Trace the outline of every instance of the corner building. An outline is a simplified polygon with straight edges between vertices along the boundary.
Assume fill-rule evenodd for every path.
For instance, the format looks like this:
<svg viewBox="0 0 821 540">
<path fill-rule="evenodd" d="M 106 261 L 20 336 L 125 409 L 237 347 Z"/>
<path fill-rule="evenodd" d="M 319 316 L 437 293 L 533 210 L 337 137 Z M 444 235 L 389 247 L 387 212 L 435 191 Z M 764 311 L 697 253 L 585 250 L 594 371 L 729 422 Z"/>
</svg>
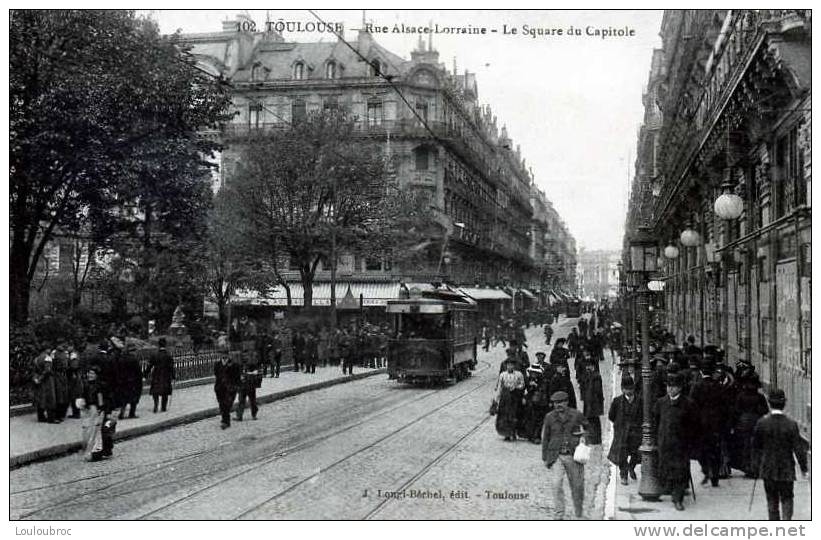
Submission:
<svg viewBox="0 0 821 540">
<path fill-rule="evenodd" d="M 479 105 L 477 80 L 472 72 L 445 69 L 431 43 L 420 40 L 409 61 L 383 48 L 363 29 L 351 43 L 359 55 L 339 39 L 309 43 L 288 42 L 276 32 L 238 32 L 244 17 L 223 23 L 223 32 L 182 35 L 182 39 L 201 68 L 230 82 L 234 90 L 233 106 L 237 115 L 216 136 L 227 145 L 220 158 L 220 184 L 229 182 L 241 149 L 242 138 L 252 131 L 282 129 L 317 110 L 342 107 L 356 116 L 358 135 L 379 141 L 390 155 L 397 157 L 395 174 L 401 188 L 426 192 L 447 233 L 447 244 L 434 250 L 443 254 L 423 267 L 400 268 L 388 261 L 370 259 L 353 254 L 341 254 L 338 266 L 338 298 L 345 294 L 345 281 L 358 284 L 385 283 L 383 294 L 392 294 L 400 280 L 412 283 L 446 279 L 459 285 L 483 288 L 505 288 L 513 306 L 518 293 L 531 303 L 549 302 L 549 285 L 573 294 L 575 278 L 569 268 L 575 268 L 575 242 L 558 215 L 543 213 L 535 224 L 532 197 L 549 202 L 535 186 L 533 176 L 520 152 L 488 106 Z M 321 306 L 330 272 L 319 268 L 313 303 Z M 354 296 L 373 293 L 373 287 L 353 286 Z M 413 108 L 413 112 L 392 86 L 397 88 Z"/>
</svg>

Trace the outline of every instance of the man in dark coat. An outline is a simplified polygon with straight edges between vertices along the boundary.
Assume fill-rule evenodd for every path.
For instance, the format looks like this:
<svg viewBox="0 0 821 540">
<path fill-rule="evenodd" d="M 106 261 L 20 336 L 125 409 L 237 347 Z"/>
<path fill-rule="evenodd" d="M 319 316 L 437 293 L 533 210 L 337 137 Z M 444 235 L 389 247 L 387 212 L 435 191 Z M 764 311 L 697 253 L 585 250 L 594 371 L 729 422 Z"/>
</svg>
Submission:
<svg viewBox="0 0 821 540">
<path fill-rule="evenodd" d="M 782 412 L 787 401 L 783 390 L 778 389 L 771 392 L 768 399 L 771 411 L 757 422 L 753 434 L 753 460 L 760 477 L 763 481 L 767 499 L 768 515 L 770 520 L 791 520 L 794 506 L 793 486 L 795 479 L 795 460 L 797 459 L 803 478 L 806 478 L 808 470 L 807 441 L 802 438 L 797 423 Z"/>
<path fill-rule="evenodd" d="M 583 396 L 583 413 L 590 427 L 590 432 L 584 436 L 588 445 L 596 445 L 602 443 L 600 416 L 604 414 L 603 408 L 604 402 L 602 380 L 601 376 L 596 369 L 598 362 L 593 358 L 588 358 L 584 369 L 586 372 L 584 389 L 582 390 Z"/>
<path fill-rule="evenodd" d="M 571 357 L 576 357 L 579 352 L 580 342 L 580 337 L 578 333 L 577 328 L 573 328 L 567 338 L 568 349 Z"/>
<path fill-rule="evenodd" d="M 270 359 L 272 372 L 271 377 L 279 378 L 281 369 L 281 363 L 284 349 L 283 336 L 279 328 L 275 328 L 271 333 L 270 342 Z"/>
<path fill-rule="evenodd" d="M 700 429 L 697 409 L 691 399 L 682 394 L 683 380 L 679 373 L 674 372 L 667 375 L 667 395 L 656 402 L 654 409 L 654 425 L 657 435 L 658 459 L 658 478 L 671 490 L 673 502 L 677 510 L 684 510 L 683 498 L 690 476 L 690 457 L 693 445 L 692 436 Z"/>
<path fill-rule="evenodd" d="M 255 343 L 255 349 L 257 357 L 257 363 L 263 377 L 266 375 L 271 362 L 271 338 L 270 331 L 266 331 L 262 328 L 260 328 L 256 336 Z"/>
<path fill-rule="evenodd" d="M 119 367 L 121 371 L 121 381 L 122 403 L 119 415 L 120 420 L 124 418 L 127 404 L 129 408 L 128 418 L 139 418 L 136 414 L 136 409 L 142 393 L 142 387 L 143 375 L 139 360 L 135 353 L 134 345 L 123 341 L 123 347 Z"/>
<path fill-rule="evenodd" d="M 587 337 L 588 333 L 588 323 L 586 319 L 581 317 L 577 325 L 579 335 L 583 337 Z"/>
<path fill-rule="evenodd" d="M 224 429 L 230 427 L 230 414 L 233 403 L 241 383 L 241 366 L 231 357 L 227 346 L 220 346 L 220 358 L 214 365 L 215 384 L 214 389 L 218 402 L 221 418 L 221 428 Z"/>
<path fill-rule="evenodd" d="M 304 334 L 304 349 L 303 356 L 304 372 L 315 374 L 318 352 L 318 343 L 316 334 L 312 329 L 308 329 Z"/>
<path fill-rule="evenodd" d="M 340 336 L 339 343 L 340 352 L 342 360 L 343 375 L 348 374 L 353 375 L 354 364 L 356 357 L 356 342 L 355 329 L 350 328 L 347 330 L 343 330 Z"/>
<path fill-rule="evenodd" d="M 255 351 L 249 351 L 241 354 L 241 367 L 240 384 L 238 388 L 238 405 L 235 420 L 242 421 L 246 401 L 248 401 L 250 408 L 253 421 L 257 419 L 258 408 L 256 390 L 261 387 L 262 377 L 258 362 L 258 358 Z"/>
<path fill-rule="evenodd" d="M 300 367 L 304 365 L 305 348 L 306 342 L 303 331 L 296 330 L 294 333 L 292 340 L 294 371 L 300 371 Z"/>
<path fill-rule="evenodd" d="M 632 479 L 636 479 L 635 468 L 640 461 L 639 446 L 641 445 L 642 433 L 641 427 L 642 421 L 642 403 L 635 390 L 635 383 L 630 376 L 622 378 L 621 386 L 622 394 L 613 399 L 607 416 L 613 425 L 613 439 L 608 455 L 608 459 L 619 468 L 621 482 L 624 486 L 628 484 L 628 474 Z"/>
<path fill-rule="evenodd" d="M 166 338 L 160 338 L 158 343 L 159 349 L 151 355 L 146 371 L 146 376 L 150 378 L 150 387 L 149 392 L 153 400 L 153 412 L 157 413 L 160 406 L 163 413 L 167 411 L 169 397 L 172 393 L 172 382 L 175 378 L 174 360 L 166 348 L 167 344 Z"/>
<path fill-rule="evenodd" d="M 600 330 L 596 330 L 591 336 L 589 340 L 589 349 L 593 358 L 597 360 L 596 369 L 599 372 L 599 367 L 598 363 L 604 361 L 604 356 L 603 352 L 604 346 L 604 336 Z"/>
<path fill-rule="evenodd" d="M 711 359 L 707 358 L 702 360 L 700 371 L 700 378 L 691 386 L 690 397 L 698 408 L 701 431 L 698 443 L 698 458 L 704 475 L 701 484 L 706 485 L 709 479 L 713 487 L 718 487 L 721 462 L 721 435 L 725 420 L 724 416 L 730 403 L 723 401 L 722 389 L 713 377 L 714 365 Z"/>
</svg>

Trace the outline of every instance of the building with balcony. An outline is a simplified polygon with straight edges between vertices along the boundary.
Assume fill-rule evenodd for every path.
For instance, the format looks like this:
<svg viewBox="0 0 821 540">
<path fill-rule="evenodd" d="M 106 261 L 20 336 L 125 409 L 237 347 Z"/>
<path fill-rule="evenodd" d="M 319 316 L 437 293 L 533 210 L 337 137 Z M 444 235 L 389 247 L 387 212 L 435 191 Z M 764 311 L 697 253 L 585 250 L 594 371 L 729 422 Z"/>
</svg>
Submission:
<svg viewBox="0 0 821 540">
<path fill-rule="evenodd" d="M 533 217 L 534 178 L 523 156 L 489 106 L 480 104 L 475 74 L 445 67 L 431 41 L 420 40 L 408 61 L 379 45 L 368 31 L 360 30 L 350 47 L 340 39 L 311 43 L 287 42 L 278 32 L 239 32 L 237 21 L 225 21 L 221 32 L 180 36 L 201 68 L 228 81 L 233 89 L 234 118 L 218 135 L 226 147 L 220 157 L 219 184 L 229 183 L 242 147 L 242 138 L 254 130 L 281 129 L 313 112 L 331 108 L 344 108 L 356 118 L 358 134 L 379 142 L 394 159 L 395 173 L 399 186 L 424 192 L 437 212 L 444 230 L 436 256 L 420 267 L 404 268 L 389 261 L 371 260 L 359 254 L 343 254 L 337 272 L 341 281 L 386 283 L 438 281 L 444 279 L 463 286 L 498 287 L 514 292 L 527 289 L 529 295 L 538 294 L 545 279 L 555 279 L 555 287 L 570 288 L 572 271 L 575 266 L 575 244 L 555 211 L 542 213 L 536 222 Z M 319 267 L 317 282 L 329 279 L 329 272 Z M 538 246 L 534 245 L 535 226 L 539 231 Z M 539 203 L 549 205 L 543 193 Z"/>
<path fill-rule="evenodd" d="M 627 235 L 643 223 L 650 225 L 667 256 L 663 261 L 665 323 L 680 341 L 692 334 L 699 343 L 717 345 L 726 351 L 729 364 L 743 358 L 754 364 L 766 387 L 779 387 L 787 392 L 789 413 L 808 429 L 810 420 L 811 344 L 811 196 L 811 12 L 807 10 L 679 10 L 666 12 L 661 27 L 662 49 L 654 52 L 645 99 L 645 120 L 639 135 L 636 169 L 627 218 Z"/>
</svg>

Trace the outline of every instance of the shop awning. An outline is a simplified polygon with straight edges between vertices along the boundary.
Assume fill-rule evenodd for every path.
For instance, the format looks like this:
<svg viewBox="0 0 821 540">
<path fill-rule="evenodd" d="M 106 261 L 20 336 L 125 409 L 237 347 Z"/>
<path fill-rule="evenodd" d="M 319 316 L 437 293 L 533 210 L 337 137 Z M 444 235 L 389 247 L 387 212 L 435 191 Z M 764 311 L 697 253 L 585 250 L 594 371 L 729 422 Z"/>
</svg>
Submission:
<svg viewBox="0 0 821 540">
<path fill-rule="evenodd" d="M 510 300 L 513 298 L 504 291 L 498 289 L 482 288 L 461 288 L 459 291 L 476 300 Z"/>
<path fill-rule="evenodd" d="M 535 297 L 533 293 L 526 289 L 518 289 L 518 293 L 522 294 L 522 295 L 531 299 L 535 299 Z"/>
<path fill-rule="evenodd" d="M 388 300 L 398 299 L 400 286 L 398 282 L 337 282 L 335 293 L 337 304 L 345 295 L 350 285 L 352 296 L 358 300 L 361 294 L 363 307 L 374 306 L 386 306 Z M 255 291 L 238 291 L 231 299 L 233 305 L 287 306 L 287 295 L 284 287 L 279 286 L 263 295 Z M 318 282 L 313 284 L 312 306 L 331 306 L 331 284 L 327 282 Z M 304 290 L 301 283 L 289 283 L 292 302 L 291 306 L 304 306 Z"/>
</svg>

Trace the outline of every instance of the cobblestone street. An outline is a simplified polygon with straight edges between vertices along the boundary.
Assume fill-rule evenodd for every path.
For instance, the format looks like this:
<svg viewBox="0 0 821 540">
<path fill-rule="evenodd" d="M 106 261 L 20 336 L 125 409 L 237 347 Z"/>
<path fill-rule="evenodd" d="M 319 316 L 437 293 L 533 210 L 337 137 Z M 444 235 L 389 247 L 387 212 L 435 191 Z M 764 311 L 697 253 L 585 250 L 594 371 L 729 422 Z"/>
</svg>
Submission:
<svg viewBox="0 0 821 540">
<path fill-rule="evenodd" d="M 113 460 L 91 464 L 74 455 L 11 471 L 11 516 L 26 519 L 216 519 L 551 519 L 553 509 L 539 446 L 525 441 L 505 444 L 495 431 L 493 419 L 487 413 L 503 351 L 500 345 L 487 353 L 481 352 L 479 365 L 472 378 L 444 389 L 402 386 L 379 376 L 289 398 L 261 408 L 260 421 L 237 423 L 225 432 L 211 419 L 119 443 Z M 585 517 L 601 520 L 609 468 L 602 460 L 602 448 L 597 446 L 586 470 Z M 541 326 L 527 329 L 530 355 L 544 349 Z M 556 337 L 566 334 L 577 319 L 563 319 L 557 326 Z M 606 361 L 602 375 L 608 382 L 610 365 Z"/>
</svg>

